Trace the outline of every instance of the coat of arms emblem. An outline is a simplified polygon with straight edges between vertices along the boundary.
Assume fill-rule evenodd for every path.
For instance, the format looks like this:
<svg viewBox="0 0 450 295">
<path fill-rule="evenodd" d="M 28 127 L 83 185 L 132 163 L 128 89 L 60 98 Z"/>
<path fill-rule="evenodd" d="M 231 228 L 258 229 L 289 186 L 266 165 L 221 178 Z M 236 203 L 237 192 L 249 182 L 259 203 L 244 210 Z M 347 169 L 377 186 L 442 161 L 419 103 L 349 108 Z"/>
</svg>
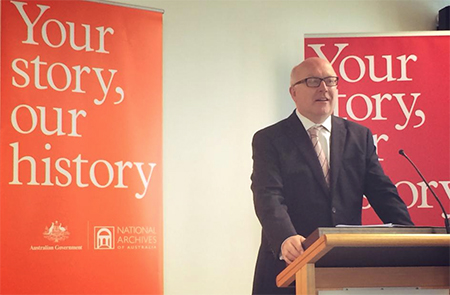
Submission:
<svg viewBox="0 0 450 295">
<path fill-rule="evenodd" d="M 44 232 L 43 234 L 45 238 L 56 243 L 67 239 L 70 233 L 67 231 L 68 227 L 63 227 L 62 224 L 57 221 L 53 222 L 50 227 L 46 227 Z"/>
</svg>

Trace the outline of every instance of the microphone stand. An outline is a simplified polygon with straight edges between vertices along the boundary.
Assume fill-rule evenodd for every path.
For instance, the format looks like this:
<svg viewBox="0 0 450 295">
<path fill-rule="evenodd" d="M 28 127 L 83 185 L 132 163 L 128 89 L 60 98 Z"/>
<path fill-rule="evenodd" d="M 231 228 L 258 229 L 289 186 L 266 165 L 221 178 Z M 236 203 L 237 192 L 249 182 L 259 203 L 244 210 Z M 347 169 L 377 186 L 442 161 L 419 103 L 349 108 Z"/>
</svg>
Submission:
<svg viewBox="0 0 450 295">
<path fill-rule="evenodd" d="M 425 183 L 432 194 L 437 201 L 444 215 L 444 218 L 445 226 L 447 234 L 450 234 L 450 225 L 448 216 L 441 202 L 437 196 L 434 191 L 426 180 L 422 174 L 416 166 L 409 157 L 405 154 L 404 150 L 400 149 L 399 152 L 399 154 L 406 158 L 411 164 L 415 169 L 419 175 Z"/>
</svg>

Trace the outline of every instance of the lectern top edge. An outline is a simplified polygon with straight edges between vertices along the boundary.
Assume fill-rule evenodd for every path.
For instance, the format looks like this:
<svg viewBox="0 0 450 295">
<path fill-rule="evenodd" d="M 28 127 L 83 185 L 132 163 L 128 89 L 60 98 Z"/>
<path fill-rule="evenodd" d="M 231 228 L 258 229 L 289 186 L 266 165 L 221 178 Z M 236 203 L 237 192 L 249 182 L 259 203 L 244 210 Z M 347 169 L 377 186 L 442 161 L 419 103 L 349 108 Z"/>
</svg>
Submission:
<svg viewBox="0 0 450 295">
<path fill-rule="evenodd" d="M 323 236 L 326 244 L 332 247 L 425 247 L 435 247 L 450 246 L 450 235 L 442 234 L 327 234 Z"/>
</svg>

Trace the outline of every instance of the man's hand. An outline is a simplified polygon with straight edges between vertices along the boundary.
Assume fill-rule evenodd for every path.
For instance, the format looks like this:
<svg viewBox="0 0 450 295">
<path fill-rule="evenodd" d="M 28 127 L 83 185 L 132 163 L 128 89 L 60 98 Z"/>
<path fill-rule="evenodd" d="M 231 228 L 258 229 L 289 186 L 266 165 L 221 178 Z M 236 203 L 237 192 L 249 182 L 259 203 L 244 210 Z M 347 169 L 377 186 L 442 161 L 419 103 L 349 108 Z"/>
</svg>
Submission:
<svg viewBox="0 0 450 295">
<path fill-rule="evenodd" d="M 300 235 L 296 235 L 288 238 L 283 242 L 281 249 L 281 253 L 283 258 L 288 265 L 290 264 L 298 257 L 304 252 L 304 250 L 302 246 L 302 242 L 306 239 L 302 236 Z"/>
</svg>

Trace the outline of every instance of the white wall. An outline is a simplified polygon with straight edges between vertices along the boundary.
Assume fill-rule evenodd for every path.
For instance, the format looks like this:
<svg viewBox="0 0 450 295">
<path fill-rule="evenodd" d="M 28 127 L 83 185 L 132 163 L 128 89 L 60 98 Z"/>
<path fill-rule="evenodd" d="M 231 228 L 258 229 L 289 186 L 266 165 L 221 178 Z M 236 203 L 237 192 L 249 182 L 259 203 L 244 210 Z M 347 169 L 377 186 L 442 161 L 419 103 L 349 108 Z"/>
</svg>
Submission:
<svg viewBox="0 0 450 295">
<path fill-rule="evenodd" d="M 260 227 L 254 213 L 250 188 L 251 161 L 251 139 L 255 131 L 288 116 L 294 107 L 288 92 L 290 69 L 303 59 L 303 35 L 313 33 L 389 32 L 435 30 L 435 18 L 440 8 L 450 5 L 450 1 L 433 0 L 409 1 L 368 0 L 350 1 L 175 1 L 122 0 L 118 2 L 164 9 L 164 180 L 165 294 L 170 295 L 229 295 L 250 294 L 254 265 L 260 237 Z"/>
</svg>

